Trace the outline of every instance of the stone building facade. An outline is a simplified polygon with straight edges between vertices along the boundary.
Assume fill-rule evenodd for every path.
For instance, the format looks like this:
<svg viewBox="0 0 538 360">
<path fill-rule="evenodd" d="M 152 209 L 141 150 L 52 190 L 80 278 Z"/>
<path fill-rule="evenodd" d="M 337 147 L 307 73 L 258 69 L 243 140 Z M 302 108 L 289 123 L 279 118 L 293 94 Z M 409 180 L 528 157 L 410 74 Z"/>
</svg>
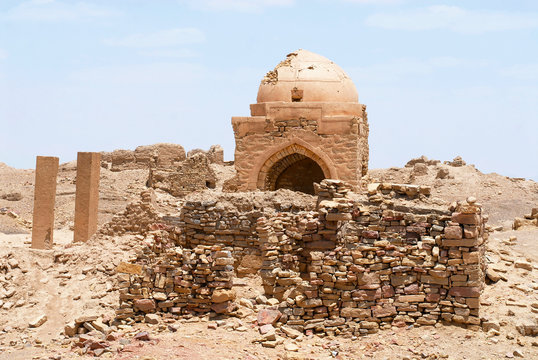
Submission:
<svg viewBox="0 0 538 360">
<path fill-rule="evenodd" d="M 314 194 L 313 183 L 318 183 L 325 178 L 345 180 L 355 187 L 359 185 L 360 178 L 367 173 L 369 152 L 368 145 L 368 124 L 366 106 L 359 103 L 357 91 L 352 81 L 341 68 L 326 58 L 305 50 L 299 50 L 290 54 L 273 70 L 268 72 L 260 84 L 256 104 L 250 105 L 251 117 L 233 117 L 232 122 L 236 143 L 235 156 L 238 190 L 273 190 L 284 188 Z"/>
</svg>

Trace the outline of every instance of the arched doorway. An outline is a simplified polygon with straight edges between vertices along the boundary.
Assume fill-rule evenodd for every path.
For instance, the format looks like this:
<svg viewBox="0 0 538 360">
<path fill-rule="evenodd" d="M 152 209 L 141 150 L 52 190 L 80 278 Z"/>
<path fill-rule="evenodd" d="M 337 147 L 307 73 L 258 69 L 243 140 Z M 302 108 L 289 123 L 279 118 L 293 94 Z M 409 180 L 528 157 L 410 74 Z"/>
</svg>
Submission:
<svg viewBox="0 0 538 360">
<path fill-rule="evenodd" d="M 331 172 L 321 158 L 306 148 L 297 144 L 293 144 L 273 154 L 263 165 L 258 175 L 258 188 L 271 191 L 283 188 L 310 194 L 314 194 L 314 182 L 318 183 L 322 180 L 331 176 Z"/>
<path fill-rule="evenodd" d="M 318 183 L 325 178 L 323 171 L 319 165 L 314 160 L 302 154 L 294 153 L 283 158 L 274 164 L 270 169 L 267 175 L 265 183 L 267 190 L 276 190 L 282 188 L 306 193 L 310 194 L 314 194 L 314 182 Z"/>
</svg>

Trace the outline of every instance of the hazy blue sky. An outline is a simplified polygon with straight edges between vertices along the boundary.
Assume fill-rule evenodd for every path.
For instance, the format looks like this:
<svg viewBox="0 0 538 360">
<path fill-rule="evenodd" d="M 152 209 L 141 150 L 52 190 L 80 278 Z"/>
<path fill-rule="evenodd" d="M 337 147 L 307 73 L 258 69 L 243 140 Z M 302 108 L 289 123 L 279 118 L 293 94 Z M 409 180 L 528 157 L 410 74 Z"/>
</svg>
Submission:
<svg viewBox="0 0 538 360">
<path fill-rule="evenodd" d="M 227 159 L 233 159 L 234 143 L 230 117 L 249 115 L 249 104 L 255 102 L 259 80 L 291 51 L 302 48 L 321 54 L 339 64 L 355 82 L 361 102 L 369 107 L 371 168 L 402 166 L 409 159 L 423 154 L 431 158 L 447 160 L 459 155 L 482 171 L 538 180 L 538 0 L 441 1 L 385 0 L 79 0 L 0 0 L 0 161 L 16 167 L 34 168 L 36 155 L 59 155 L 62 162 L 76 159 L 76 152 L 110 150 L 160 142 L 180 143 L 188 150 L 222 144 Z"/>
</svg>

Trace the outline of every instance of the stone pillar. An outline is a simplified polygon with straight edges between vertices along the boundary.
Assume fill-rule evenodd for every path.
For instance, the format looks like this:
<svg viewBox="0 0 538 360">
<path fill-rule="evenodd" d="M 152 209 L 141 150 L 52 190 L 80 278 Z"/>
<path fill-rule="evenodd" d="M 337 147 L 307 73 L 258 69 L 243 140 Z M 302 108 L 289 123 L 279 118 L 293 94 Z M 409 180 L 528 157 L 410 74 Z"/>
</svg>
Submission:
<svg viewBox="0 0 538 360">
<path fill-rule="evenodd" d="M 57 176 L 59 164 L 59 159 L 56 157 L 51 157 L 37 156 L 36 161 L 35 183 L 34 196 L 33 222 L 32 231 L 32 248 L 41 249 L 51 249 L 53 244 L 54 216 L 55 199 L 57 182 Z"/>
<path fill-rule="evenodd" d="M 100 166 L 101 154 L 93 152 L 79 152 L 77 158 L 76 194 L 75 205 L 74 236 L 74 241 L 86 242 L 97 230 L 97 223 L 100 173 Z"/>
</svg>

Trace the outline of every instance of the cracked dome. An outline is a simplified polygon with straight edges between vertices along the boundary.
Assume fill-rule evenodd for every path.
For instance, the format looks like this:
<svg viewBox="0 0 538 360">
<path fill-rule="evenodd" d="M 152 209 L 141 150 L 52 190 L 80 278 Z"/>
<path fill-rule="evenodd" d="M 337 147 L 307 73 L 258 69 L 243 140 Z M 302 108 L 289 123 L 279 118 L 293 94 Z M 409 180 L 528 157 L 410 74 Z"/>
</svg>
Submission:
<svg viewBox="0 0 538 360">
<path fill-rule="evenodd" d="M 324 57 L 306 50 L 301 49 L 287 55 L 286 59 L 276 66 L 274 70 L 269 71 L 261 82 L 257 97 L 257 103 L 272 102 L 331 102 L 358 103 L 358 93 L 352 81 L 338 65 Z"/>
</svg>

